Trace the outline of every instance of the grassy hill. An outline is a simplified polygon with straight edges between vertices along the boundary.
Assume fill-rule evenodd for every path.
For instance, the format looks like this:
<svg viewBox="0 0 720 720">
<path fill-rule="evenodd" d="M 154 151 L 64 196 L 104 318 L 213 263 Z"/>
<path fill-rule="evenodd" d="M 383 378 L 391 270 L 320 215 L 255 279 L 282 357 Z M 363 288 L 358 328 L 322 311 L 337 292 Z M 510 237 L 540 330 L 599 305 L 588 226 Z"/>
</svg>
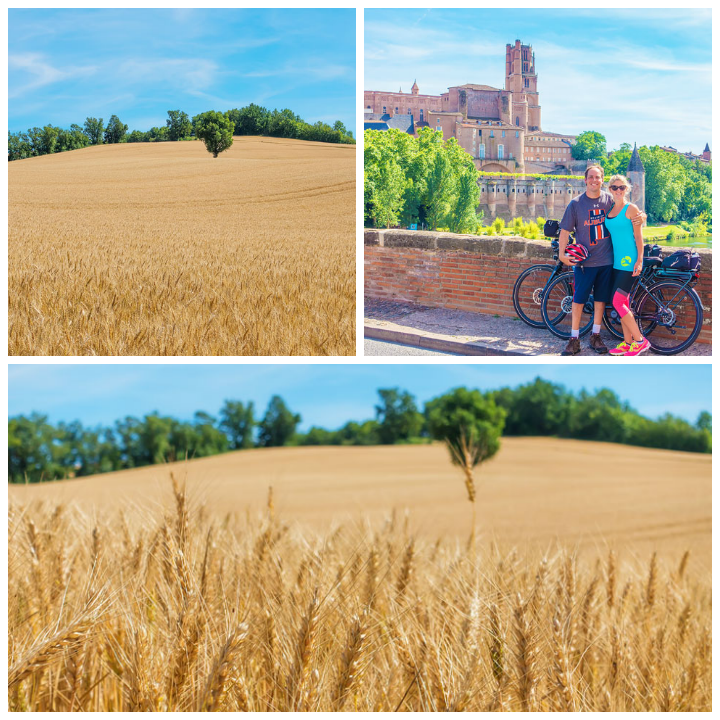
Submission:
<svg viewBox="0 0 720 720">
<path fill-rule="evenodd" d="M 155 466 L 54 483 L 9 487 L 11 501 L 28 502 L 36 500 L 77 503 L 89 513 L 105 514 L 128 502 L 149 513 L 171 500 L 169 472 L 186 481 L 188 496 L 195 505 L 205 501 L 208 512 L 221 515 L 263 510 L 269 485 L 273 487 L 277 512 L 284 521 L 308 524 L 322 530 L 337 522 L 384 521 L 394 510 L 402 516 L 407 509 L 411 528 L 430 538 L 445 535 L 466 538 L 469 529 L 470 511 L 460 471 L 451 465 L 443 445 L 421 446 L 290 448 L 244 451 L 164 466 Z M 673 558 L 690 549 L 694 559 L 711 568 L 711 456 L 599 443 L 541 438 L 505 438 L 499 455 L 476 472 L 478 528 L 483 538 L 542 550 L 556 539 L 604 553 L 608 544 L 644 556 L 656 549 Z"/>
<path fill-rule="evenodd" d="M 238 137 L 229 150 L 214 160 L 201 142 L 147 143 L 100 146 L 9 163 L 9 352 L 13 355 L 225 355 L 355 354 L 355 147 L 272 138 Z"/>
</svg>

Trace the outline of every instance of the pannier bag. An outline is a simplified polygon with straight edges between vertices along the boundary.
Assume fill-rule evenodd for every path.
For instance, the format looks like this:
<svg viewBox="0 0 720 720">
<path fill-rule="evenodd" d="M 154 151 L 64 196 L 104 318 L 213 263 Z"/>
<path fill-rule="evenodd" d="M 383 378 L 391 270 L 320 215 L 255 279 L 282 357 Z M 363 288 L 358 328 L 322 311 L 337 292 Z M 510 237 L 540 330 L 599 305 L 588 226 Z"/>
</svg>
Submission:
<svg viewBox="0 0 720 720">
<path fill-rule="evenodd" d="M 554 238 L 559 237 L 560 231 L 560 224 L 558 220 L 546 220 L 544 227 L 544 233 L 545 237 Z"/>
<path fill-rule="evenodd" d="M 687 250 L 679 250 L 664 258 L 662 264 L 662 268 L 675 270 L 695 272 L 700 269 L 701 259 L 698 253 Z"/>
<path fill-rule="evenodd" d="M 655 244 L 651 245 L 647 243 L 644 247 L 644 257 L 661 257 L 661 251 L 662 253 L 661 246 Z"/>
</svg>

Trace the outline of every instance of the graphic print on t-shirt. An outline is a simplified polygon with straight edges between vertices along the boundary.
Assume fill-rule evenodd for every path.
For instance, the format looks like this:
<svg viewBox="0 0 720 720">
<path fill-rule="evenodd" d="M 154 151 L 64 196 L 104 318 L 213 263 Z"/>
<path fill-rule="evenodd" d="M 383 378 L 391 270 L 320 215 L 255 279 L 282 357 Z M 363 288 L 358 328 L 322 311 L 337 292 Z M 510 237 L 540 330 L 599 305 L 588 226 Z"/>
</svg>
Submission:
<svg viewBox="0 0 720 720">
<path fill-rule="evenodd" d="M 589 219 L 585 222 L 585 226 L 589 227 L 590 246 L 596 246 L 600 240 L 609 239 L 604 223 L 606 215 L 605 210 L 597 205 L 589 210 Z"/>
</svg>

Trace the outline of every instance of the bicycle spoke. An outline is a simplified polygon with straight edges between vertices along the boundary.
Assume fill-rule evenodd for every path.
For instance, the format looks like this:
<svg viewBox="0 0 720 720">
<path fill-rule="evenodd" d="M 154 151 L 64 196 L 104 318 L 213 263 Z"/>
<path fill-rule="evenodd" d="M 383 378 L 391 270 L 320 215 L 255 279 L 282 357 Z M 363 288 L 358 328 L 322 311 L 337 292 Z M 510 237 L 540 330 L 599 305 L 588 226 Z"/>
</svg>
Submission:
<svg viewBox="0 0 720 720">
<path fill-rule="evenodd" d="M 637 319 L 642 332 L 647 336 L 654 350 L 664 354 L 672 354 L 684 350 L 694 342 L 702 326 L 702 308 L 696 294 L 685 285 L 666 280 L 649 287 L 646 294 L 640 300 Z"/>
</svg>

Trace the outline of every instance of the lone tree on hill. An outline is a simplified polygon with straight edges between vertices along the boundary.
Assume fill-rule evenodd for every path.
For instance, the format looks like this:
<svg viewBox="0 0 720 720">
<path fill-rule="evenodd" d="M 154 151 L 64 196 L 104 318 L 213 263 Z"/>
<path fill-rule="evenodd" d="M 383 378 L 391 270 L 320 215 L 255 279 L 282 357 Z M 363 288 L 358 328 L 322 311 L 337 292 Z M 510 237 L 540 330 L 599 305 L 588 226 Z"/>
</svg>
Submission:
<svg viewBox="0 0 720 720">
<path fill-rule="evenodd" d="M 459 466 L 463 471 L 469 500 L 473 505 L 472 525 L 470 543 L 474 546 L 476 509 L 475 502 L 476 492 L 474 478 L 474 467 L 495 455 L 500 446 L 500 439 L 505 423 L 505 410 L 497 405 L 491 397 L 486 397 L 478 391 L 460 387 L 427 403 L 425 409 L 428 428 L 431 436 L 445 442 L 450 452 L 452 463 Z"/>
<path fill-rule="evenodd" d="M 207 150 L 212 153 L 214 158 L 218 157 L 219 153 L 224 151 L 232 145 L 233 139 L 234 124 L 232 120 L 224 114 L 216 111 L 208 111 L 194 118 L 195 132 L 196 136 L 204 142 Z"/>
</svg>

